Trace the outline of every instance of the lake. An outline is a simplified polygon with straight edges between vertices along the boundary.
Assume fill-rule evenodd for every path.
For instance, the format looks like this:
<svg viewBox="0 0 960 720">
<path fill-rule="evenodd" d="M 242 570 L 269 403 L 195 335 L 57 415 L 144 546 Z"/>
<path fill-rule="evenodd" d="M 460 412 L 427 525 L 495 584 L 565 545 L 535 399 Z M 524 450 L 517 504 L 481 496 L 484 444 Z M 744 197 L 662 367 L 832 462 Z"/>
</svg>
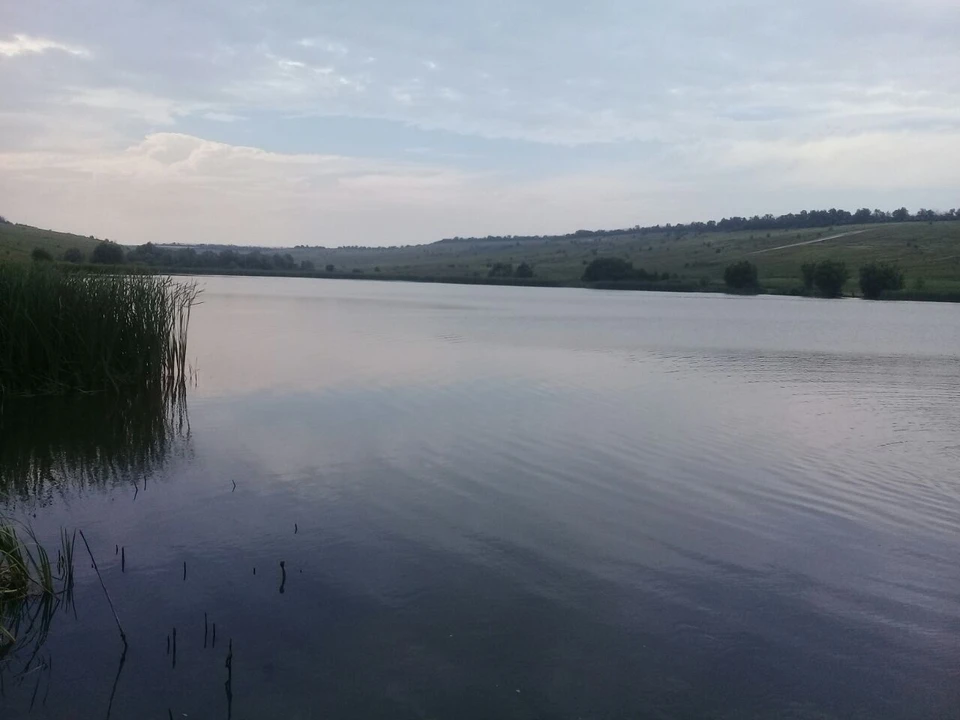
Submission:
<svg viewBox="0 0 960 720">
<path fill-rule="evenodd" d="M 195 374 L 184 403 L 169 412 L 89 401 L 9 407 L 0 463 L 8 510 L 27 518 L 44 538 L 63 528 L 83 528 L 130 643 L 126 656 L 103 591 L 79 540 L 74 608 L 58 610 L 27 674 L 3 677 L 2 718 L 538 718 L 956 718 L 960 698 L 960 307 L 953 305 L 267 278 L 199 278 L 205 292 L 193 314 L 188 355 Z"/>
</svg>

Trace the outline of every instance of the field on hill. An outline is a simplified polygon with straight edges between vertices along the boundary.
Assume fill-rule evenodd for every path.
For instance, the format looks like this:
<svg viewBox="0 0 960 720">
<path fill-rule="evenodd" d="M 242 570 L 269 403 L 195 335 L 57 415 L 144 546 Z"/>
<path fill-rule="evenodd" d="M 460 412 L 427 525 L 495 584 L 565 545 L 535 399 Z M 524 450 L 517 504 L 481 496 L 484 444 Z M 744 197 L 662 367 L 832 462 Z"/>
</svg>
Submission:
<svg viewBox="0 0 960 720">
<path fill-rule="evenodd" d="M 960 221 L 912 222 L 753 232 L 697 232 L 686 229 L 660 229 L 538 238 L 490 238 L 446 240 L 425 245 L 383 248 L 329 247 L 259 248 L 217 245 L 193 246 L 198 254 L 212 257 L 228 249 L 238 253 L 290 254 L 298 267 L 305 261 L 312 263 L 316 273 L 374 278 L 478 281 L 486 278 L 497 262 L 515 267 L 524 262 L 533 267 L 533 280 L 559 284 L 578 284 L 585 266 L 596 257 L 620 257 L 649 272 L 666 273 L 684 285 L 713 289 L 722 288 L 724 268 L 744 258 L 758 265 L 760 284 L 773 292 L 788 292 L 801 286 L 801 264 L 826 259 L 844 261 L 852 273 L 846 292 L 856 291 L 858 267 L 873 261 L 895 262 L 906 274 L 906 289 L 948 293 L 960 293 Z M 66 248 L 78 247 L 88 259 L 98 239 L 10 224 L 0 224 L 0 260 L 29 260 L 31 250 L 41 246 L 59 260 Z M 203 273 L 204 267 L 177 266 L 166 269 Z M 294 270 L 282 270 L 272 274 L 305 274 Z M 176 252 L 180 246 L 165 246 Z M 228 266 L 217 271 L 231 272 Z"/>
<path fill-rule="evenodd" d="M 444 241 L 427 245 L 402 248 L 296 248 L 288 250 L 296 260 L 310 260 L 320 269 L 331 263 L 339 270 L 369 273 L 413 277 L 485 277 L 494 263 L 531 264 L 538 279 L 567 283 L 577 283 L 586 265 L 596 257 L 616 256 L 631 261 L 636 268 L 676 275 L 680 280 L 711 286 L 722 286 L 724 269 L 731 263 L 745 258 L 758 266 L 761 284 L 777 291 L 801 286 L 801 264 L 829 258 L 846 262 L 854 276 L 861 265 L 877 260 L 895 262 L 906 272 L 908 289 L 921 278 L 926 290 L 960 291 L 960 221 L 928 223 L 917 222 L 768 232 L 704 233 L 645 232 L 616 235 L 514 240 L 484 240 Z M 856 287 L 855 277 L 849 283 L 850 291 Z"/>
<path fill-rule="evenodd" d="M 99 242 L 96 238 L 40 229 L 29 226 L 10 223 L 0 223 L 0 261 L 16 261 L 29 260 L 31 252 L 37 247 L 47 251 L 56 259 L 60 259 L 65 251 L 70 248 L 78 248 L 87 258 Z"/>
</svg>

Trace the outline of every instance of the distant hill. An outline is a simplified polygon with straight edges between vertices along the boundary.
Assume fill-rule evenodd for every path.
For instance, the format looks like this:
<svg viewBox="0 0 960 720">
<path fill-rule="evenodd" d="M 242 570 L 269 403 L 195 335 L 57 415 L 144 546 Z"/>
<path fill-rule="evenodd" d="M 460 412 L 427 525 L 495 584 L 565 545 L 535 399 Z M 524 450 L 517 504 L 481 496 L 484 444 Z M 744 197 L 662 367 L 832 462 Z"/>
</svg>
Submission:
<svg viewBox="0 0 960 720">
<path fill-rule="evenodd" d="M 174 244 L 141 247 L 128 253 L 128 260 L 176 271 L 278 274 L 316 274 L 329 276 L 476 282 L 499 277 L 525 263 L 533 269 L 532 282 L 577 285 L 587 264 L 597 257 L 617 257 L 630 261 L 635 268 L 670 277 L 676 284 L 709 289 L 722 287 L 725 267 L 744 258 L 758 265 L 760 284 L 772 291 L 788 292 L 799 287 L 802 264 L 825 259 L 845 261 L 853 276 L 846 290 L 855 291 L 858 267 L 877 260 L 897 263 L 906 274 L 907 289 L 935 293 L 960 293 L 960 222 L 955 211 L 921 218 L 921 212 L 900 223 L 901 211 L 886 213 L 872 212 L 869 224 L 850 223 L 856 215 L 842 211 L 821 211 L 840 220 L 840 224 L 809 227 L 767 227 L 788 222 L 808 224 L 815 213 L 726 219 L 719 222 L 600 231 L 582 231 L 560 236 L 455 238 L 424 245 L 374 248 L 356 247 L 329 248 L 305 246 L 277 248 L 212 245 L 185 246 Z M 0 224 L 0 259 L 27 260 L 33 247 L 44 247 L 58 260 L 66 248 L 77 247 L 88 257 L 98 239 L 38 229 L 22 225 Z"/>
<path fill-rule="evenodd" d="M 61 258 L 64 252 L 70 248 L 78 248 L 87 258 L 100 241 L 96 238 L 60 232 L 7 222 L 0 222 L 0 261 L 7 260 L 14 261 L 29 260 L 31 252 L 36 248 L 44 249 L 57 259 Z"/>
<path fill-rule="evenodd" d="M 684 282 L 720 286 L 726 266 L 743 258 L 757 264 L 762 285 L 771 289 L 785 291 L 800 285 L 800 265 L 827 258 L 846 262 L 854 276 L 861 265 L 875 261 L 895 262 L 906 272 L 908 289 L 920 282 L 929 291 L 960 292 L 960 219 L 774 230 L 708 231 L 689 230 L 687 226 L 549 237 L 455 239 L 421 246 L 390 248 L 286 248 L 296 261 L 309 260 L 319 269 L 331 264 L 341 270 L 387 275 L 405 277 L 485 277 L 497 263 L 517 265 L 525 262 L 534 267 L 535 278 L 567 284 L 578 282 L 585 266 L 595 257 L 621 257 L 650 272 L 667 273 Z M 850 290 L 857 284 L 851 279 Z"/>
</svg>

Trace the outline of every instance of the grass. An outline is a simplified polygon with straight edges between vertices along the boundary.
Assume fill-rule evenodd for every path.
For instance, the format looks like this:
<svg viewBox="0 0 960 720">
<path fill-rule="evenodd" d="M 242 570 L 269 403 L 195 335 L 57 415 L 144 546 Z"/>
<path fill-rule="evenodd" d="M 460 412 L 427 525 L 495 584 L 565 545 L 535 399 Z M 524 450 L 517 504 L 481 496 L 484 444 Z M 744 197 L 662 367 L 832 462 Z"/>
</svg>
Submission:
<svg viewBox="0 0 960 720">
<path fill-rule="evenodd" d="M 55 564 L 30 527 L 12 520 L 0 518 L 0 662 L 19 644 L 39 630 L 44 637 L 52 612 L 63 598 L 69 601 L 73 585 L 75 537 L 61 530 L 59 553 Z M 40 604 L 40 614 L 31 613 L 36 603 Z M 38 616 L 47 620 L 38 627 L 36 623 Z"/>
<path fill-rule="evenodd" d="M 0 223 L 0 263 L 7 261 L 27 261 L 35 248 L 46 250 L 56 259 L 62 258 L 64 252 L 70 248 L 77 248 L 87 259 L 100 241 L 96 238 L 36 228 L 31 226 L 9 223 Z"/>
<path fill-rule="evenodd" d="M 187 330 L 191 309 L 198 292 L 194 284 L 177 283 L 166 277 L 136 274 L 99 274 L 66 272 L 47 263 L 19 264 L 0 264 L 0 397 L 50 395 L 72 392 L 141 391 L 172 388 L 185 380 Z"/>
</svg>

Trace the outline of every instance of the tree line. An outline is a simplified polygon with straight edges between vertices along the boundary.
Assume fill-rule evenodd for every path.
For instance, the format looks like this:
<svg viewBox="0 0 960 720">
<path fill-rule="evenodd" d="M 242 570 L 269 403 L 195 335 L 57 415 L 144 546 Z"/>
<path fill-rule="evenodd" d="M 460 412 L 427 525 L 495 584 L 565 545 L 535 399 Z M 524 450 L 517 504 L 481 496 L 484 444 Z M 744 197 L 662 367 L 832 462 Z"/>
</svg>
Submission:
<svg viewBox="0 0 960 720">
<path fill-rule="evenodd" d="M 608 230 L 580 230 L 562 235 L 512 235 L 463 238 L 459 237 L 445 239 L 440 242 L 518 242 L 540 240 L 589 238 L 622 235 L 643 235 L 667 232 L 676 234 L 697 233 L 790 230 L 837 226 L 914 222 L 960 221 L 960 208 L 941 211 L 920 208 L 915 214 L 904 207 L 891 211 L 863 208 L 853 211 L 832 208 L 828 210 L 808 210 L 776 216 L 769 214 L 746 217 L 736 216 L 709 221 L 634 227 Z"/>
<path fill-rule="evenodd" d="M 234 269 L 297 272 L 315 272 L 314 262 L 306 260 L 298 262 L 288 253 L 264 253 L 259 250 L 241 253 L 229 248 L 218 252 L 210 250 L 198 251 L 192 248 L 171 249 L 147 243 L 126 251 L 118 244 L 111 241 L 101 241 L 87 258 L 78 248 L 70 248 L 65 251 L 62 258 L 65 262 L 80 263 L 87 261 L 96 264 L 114 265 L 135 264 L 161 268 L 204 269 Z M 36 248 L 31 255 L 35 261 L 54 260 L 49 252 L 41 248 Z M 326 269 L 330 273 L 336 269 L 329 264 Z"/>
</svg>

